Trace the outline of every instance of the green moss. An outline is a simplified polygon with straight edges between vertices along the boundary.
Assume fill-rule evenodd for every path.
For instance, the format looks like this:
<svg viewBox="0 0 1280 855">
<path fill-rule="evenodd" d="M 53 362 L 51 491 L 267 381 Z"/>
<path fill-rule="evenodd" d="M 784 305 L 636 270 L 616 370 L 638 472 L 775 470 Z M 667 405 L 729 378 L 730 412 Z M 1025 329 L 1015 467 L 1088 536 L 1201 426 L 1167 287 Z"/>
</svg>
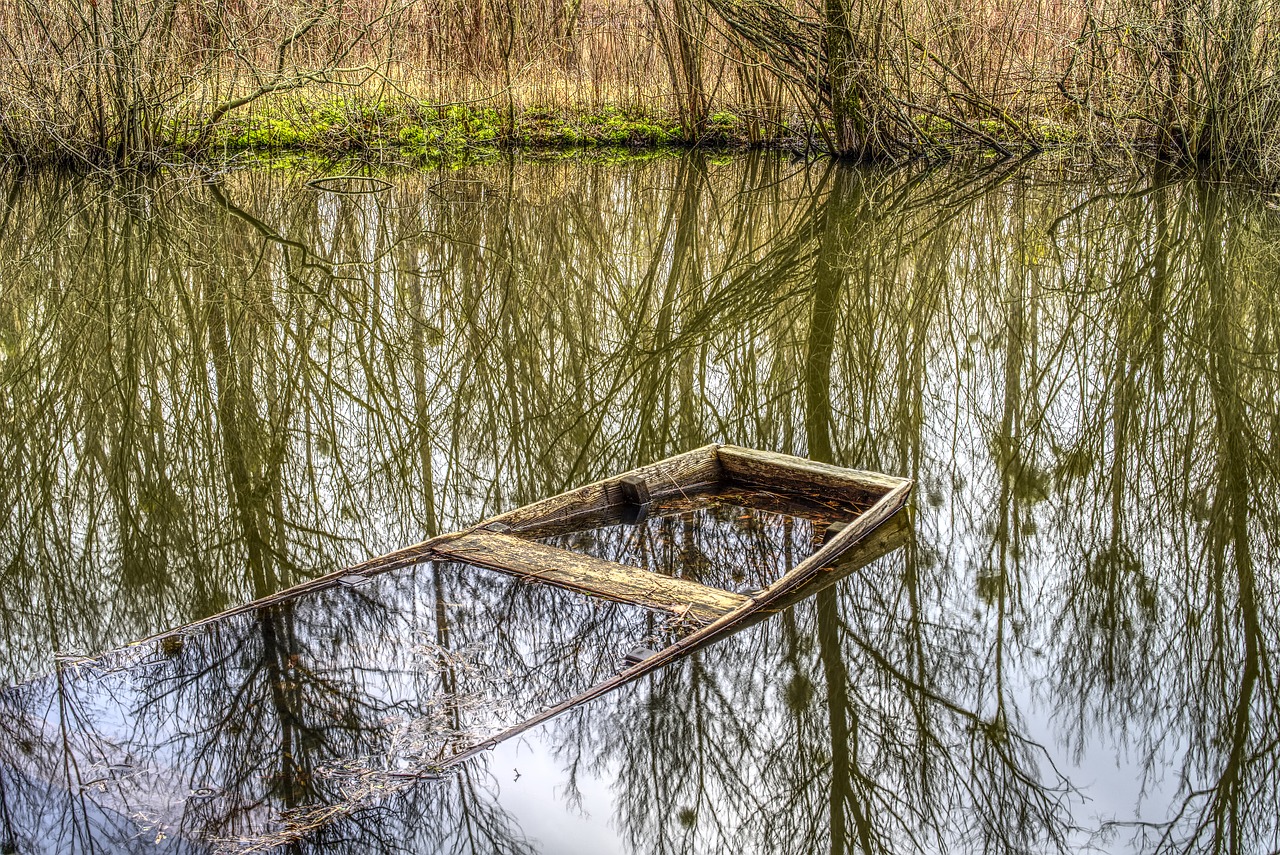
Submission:
<svg viewBox="0 0 1280 855">
<path fill-rule="evenodd" d="M 941 143 L 950 140 L 954 134 L 954 125 L 948 120 L 939 116 L 929 115 L 917 116 L 915 121 L 923 138 L 930 143 Z"/>
<path fill-rule="evenodd" d="M 991 136 L 1000 136 L 1005 132 L 1006 128 L 1005 124 L 996 119 L 979 119 L 975 124 L 980 131 Z"/>
<path fill-rule="evenodd" d="M 580 150 L 597 148 L 610 150 L 608 157 L 633 157 L 637 150 L 659 150 L 692 142 L 685 139 L 676 118 L 610 106 L 592 111 L 533 107 L 518 114 L 513 126 L 508 128 L 505 115 L 493 107 L 474 108 L 467 105 L 437 105 L 410 99 L 392 101 L 371 99 L 360 101 L 320 100 L 276 107 L 223 124 L 215 134 L 213 149 L 229 156 L 277 159 L 290 153 L 333 158 L 347 156 L 413 165 L 465 163 L 496 157 L 501 146 L 514 145 L 536 150 Z M 723 133 L 711 143 L 732 144 L 740 135 L 741 118 L 729 113 L 716 113 L 710 125 Z"/>
<path fill-rule="evenodd" d="M 412 125 L 404 127 L 400 130 L 397 136 L 398 141 L 401 146 L 407 148 L 414 148 L 425 147 L 428 141 L 427 131 L 425 127 Z"/>
<path fill-rule="evenodd" d="M 1083 141 L 1079 126 L 1042 117 L 1034 117 L 1029 122 L 1029 130 L 1038 142 L 1047 145 L 1073 145 Z"/>
</svg>

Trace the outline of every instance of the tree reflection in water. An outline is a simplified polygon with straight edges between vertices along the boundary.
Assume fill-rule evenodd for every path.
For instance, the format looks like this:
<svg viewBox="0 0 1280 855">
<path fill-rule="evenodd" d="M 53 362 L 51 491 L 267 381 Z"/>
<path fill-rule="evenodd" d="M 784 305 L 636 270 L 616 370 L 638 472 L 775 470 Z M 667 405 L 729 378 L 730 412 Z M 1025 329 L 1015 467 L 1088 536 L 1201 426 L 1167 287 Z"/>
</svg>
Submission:
<svg viewBox="0 0 1280 855">
<path fill-rule="evenodd" d="M 858 172 L 760 157 L 717 163 L 698 157 L 636 164 L 509 164 L 401 178 L 383 196 L 329 197 L 281 174 L 232 173 L 213 186 L 154 181 L 114 189 L 53 175 L 8 183 L 0 226 L 0 505 L 0 634 L 10 683 L 50 669 L 53 650 L 102 650 L 629 466 L 717 439 L 915 477 L 919 496 L 907 542 L 817 597 L 539 730 L 527 740 L 549 765 L 540 812 L 608 802 L 593 826 L 618 851 L 1049 851 L 1095 845 L 1106 851 L 1273 852 L 1277 839 L 1276 504 L 1280 425 L 1277 318 L 1280 223 L 1256 198 L 1157 177 L 1110 186 L 1027 170 Z M 314 625 L 282 608 L 154 663 L 237 677 L 154 689 L 148 708 L 200 710 L 208 752 L 163 767 L 225 778 L 249 803 L 302 804 L 315 794 L 318 765 L 386 738 L 342 729 L 370 684 L 316 641 Z M 502 770 L 513 746 L 330 825 L 307 844 L 331 851 L 561 851 L 560 841 L 527 839 L 517 823 L 536 821 Z M 73 849 L 128 848 L 135 821 L 92 815 L 88 798 L 50 784 L 87 769 L 19 773 L 51 743 L 86 745 L 93 733 L 51 681 L 11 689 L 0 820 L 11 839 L 35 840 L 61 821 Z M 520 705 L 566 696 L 601 643 L 585 628 L 573 665 L 521 686 Z M 333 613 L 331 631 L 376 638 L 403 617 L 395 597 L 383 612 Z M 237 834 L 250 819 L 209 798 L 202 821 Z M 228 766 L 269 756 L 275 779 L 238 782 Z M 516 637 L 543 625 L 532 607 L 509 617 Z M 320 677 L 286 679 L 295 654 Z M 802 541 L 743 539 L 741 550 Z"/>
<path fill-rule="evenodd" d="M 357 588 L 334 587 L 129 648 L 103 659 L 66 665 L 48 679 L 20 686 L 3 698 L 11 741 L 0 761 L 9 811 L 22 851 L 68 852 L 105 831 L 125 842 L 142 832 L 146 843 L 175 837 L 180 848 L 202 841 L 226 841 L 228 851 L 243 851 L 244 843 L 291 838 L 293 830 L 344 816 L 377 796 L 437 775 L 445 760 L 614 674 L 628 648 L 654 642 L 655 620 L 641 608 L 602 602 L 473 568 L 450 565 L 425 565 L 377 577 Z M 494 833 L 517 851 L 521 837 L 493 814 Z M 450 791 L 465 775 L 440 785 Z"/>
</svg>

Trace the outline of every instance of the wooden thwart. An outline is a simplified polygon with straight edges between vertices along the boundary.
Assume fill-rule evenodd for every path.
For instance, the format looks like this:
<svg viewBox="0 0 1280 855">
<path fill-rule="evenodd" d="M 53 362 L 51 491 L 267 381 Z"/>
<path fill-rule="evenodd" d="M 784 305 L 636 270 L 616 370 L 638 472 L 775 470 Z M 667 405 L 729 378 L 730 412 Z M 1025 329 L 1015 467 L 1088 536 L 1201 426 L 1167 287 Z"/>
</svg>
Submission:
<svg viewBox="0 0 1280 855">
<path fill-rule="evenodd" d="M 591 556 L 560 549 L 507 534 L 484 530 L 473 530 L 436 545 L 435 552 L 443 557 L 502 571 L 533 580 L 618 601 L 630 603 L 694 618 L 702 622 L 710 622 L 749 602 L 749 598 L 732 592 L 619 564 Z"/>
</svg>

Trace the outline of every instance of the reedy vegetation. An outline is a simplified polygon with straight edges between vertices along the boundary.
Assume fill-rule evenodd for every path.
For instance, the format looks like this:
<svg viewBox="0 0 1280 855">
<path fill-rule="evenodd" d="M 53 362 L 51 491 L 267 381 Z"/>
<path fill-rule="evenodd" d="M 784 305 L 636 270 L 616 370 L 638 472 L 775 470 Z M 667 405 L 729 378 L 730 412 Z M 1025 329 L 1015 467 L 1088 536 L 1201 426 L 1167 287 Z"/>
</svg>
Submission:
<svg viewBox="0 0 1280 855">
<path fill-rule="evenodd" d="M 731 138 L 750 145 L 793 144 L 866 160 L 949 155 L 959 148 L 978 146 L 1008 156 L 1061 144 L 1154 152 L 1165 159 L 1274 181 L 1280 174 L 1280 11 L 1260 0 L 1040 0 L 1034 4 L 1007 0 L 905 0 L 883 5 L 861 0 L 405 0 L 16 0 L 0 9 L 0 146 L 8 156 L 116 164 L 165 160 L 171 152 L 204 153 L 230 137 L 220 129 L 229 122 L 259 123 L 338 101 L 363 107 L 348 111 L 343 135 L 362 140 L 361 125 L 389 115 L 397 131 L 431 122 L 429 108 L 451 105 L 493 111 L 500 141 L 544 139 L 523 130 L 535 117 L 589 115 L 607 107 L 667 121 L 684 143 Z"/>
</svg>

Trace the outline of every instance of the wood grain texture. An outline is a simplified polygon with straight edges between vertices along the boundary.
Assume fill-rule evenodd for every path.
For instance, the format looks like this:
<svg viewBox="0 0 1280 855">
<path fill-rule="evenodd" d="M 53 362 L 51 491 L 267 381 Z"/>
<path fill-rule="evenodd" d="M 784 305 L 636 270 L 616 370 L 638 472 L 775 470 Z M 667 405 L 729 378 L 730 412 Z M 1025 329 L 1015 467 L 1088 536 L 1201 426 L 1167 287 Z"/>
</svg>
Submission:
<svg viewBox="0 0 1280 855">
<path fill-rule="evenodd" d="M 564 521 L 578 516 L 598 513 L 611 507 L 627 503 L 619 481 L 624 478 L 633 477 L 645 480 L 653 500 L 668 496 L 694 492 L 719 483 L 723 475 L 717 453 L 718 445 L 709 445 L 544 499 L 489 519 L 484 524 L 502 522 L 517 530 Z"/>
<path fill-rule="evenodd" d="M 716 452 L 726 477 L 741 482 L 768 487 L 792 488 L 802 493 L 819 492 L 854 501 L 874 501 L 904 483 L 903 479 L 878 473 L 838 467 L 792 456 L 732 446 L 720 446 Z"/>
<path fill-rule="evenodd" d="M 713 621 L 749 602 L 747 597 L 726 591 L 530 541 L 512 535 L 483 530 L 473 530 L 434 546 L 438 555 L 613 600 L 684 615 L 701 622 Z"/>
</svg>

